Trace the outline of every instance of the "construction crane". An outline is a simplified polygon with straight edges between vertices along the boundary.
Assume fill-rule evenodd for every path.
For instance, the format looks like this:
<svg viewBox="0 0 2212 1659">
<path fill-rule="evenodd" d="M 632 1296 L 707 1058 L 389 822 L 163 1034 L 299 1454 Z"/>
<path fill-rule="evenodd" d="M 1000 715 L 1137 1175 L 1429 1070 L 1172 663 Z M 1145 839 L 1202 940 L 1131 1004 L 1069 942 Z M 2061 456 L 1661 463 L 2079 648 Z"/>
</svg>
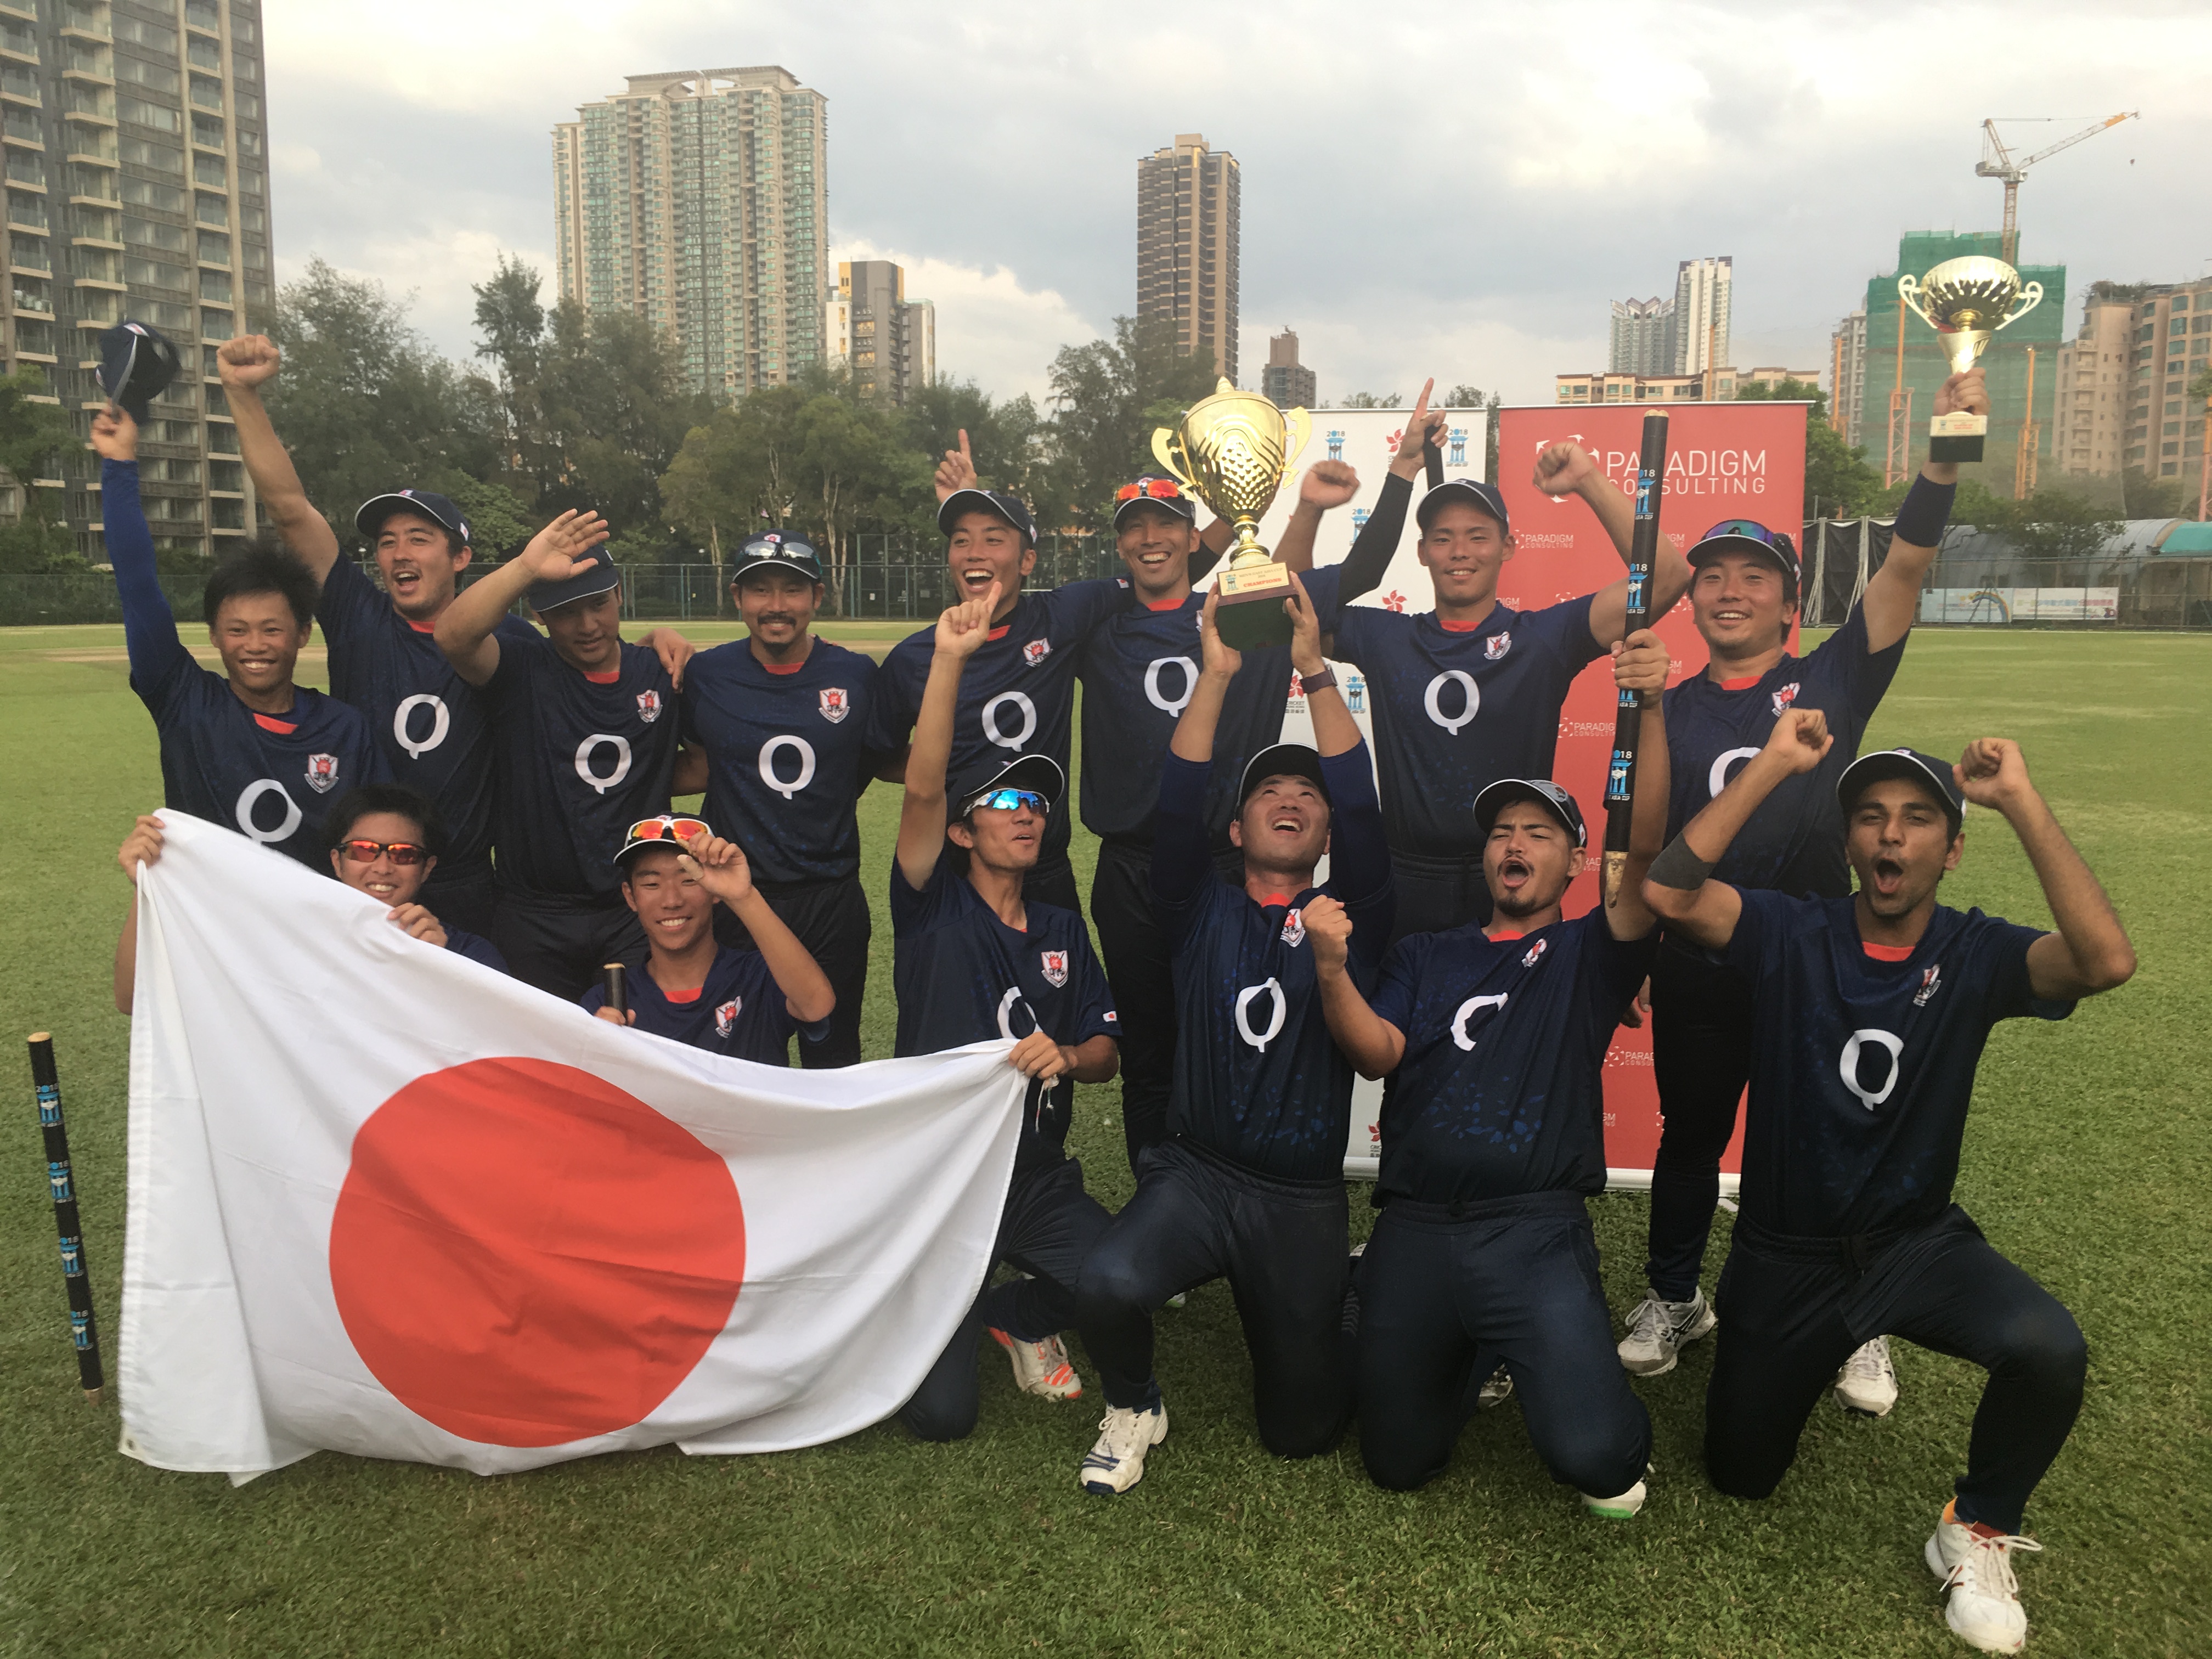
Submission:
<svg viewBox="0 0 2212 1659">
<path fill-rule="evenodd" d="M 2008 264 L 2017 264 L 2017 205 L 2019 187 L 2029 167 L 2086 139 L 2130 118 L 2140 118 L 2140 112 L 2122 112 L 2094 125 L 2016 162 L 1997 133 L 1997 118 L 1984 119 L 1984 155 L 1975 168 L 1977 176 L 2002 179 L 2005 190 L 2002 240 L 2002 258 Z"/>
</svg>

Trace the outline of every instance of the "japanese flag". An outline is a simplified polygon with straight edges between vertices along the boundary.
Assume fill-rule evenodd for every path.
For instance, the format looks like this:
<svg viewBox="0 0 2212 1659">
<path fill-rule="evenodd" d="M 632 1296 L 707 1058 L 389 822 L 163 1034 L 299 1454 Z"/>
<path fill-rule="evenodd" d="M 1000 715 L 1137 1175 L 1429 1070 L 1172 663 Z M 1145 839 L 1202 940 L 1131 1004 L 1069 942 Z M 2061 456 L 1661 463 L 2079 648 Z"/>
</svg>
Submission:
<svg viewBox="0 0 2212 1659">
<path fill-rule="evenodd" d="M 162 860 L 142 873 L 131 1074 L 129 1209 L 118 1370 L 127 1449 L 159 1468 L 252 1475 L 326 1449 L 498 1472 L 672 1441 L 690 1453 L 774 1450 L 827 1441 L 881 1419 L 904 1402 L 951 1337 L 983 1280 L 1011 1170 L 1024 1086 L 996 1044 L 830 1072 L 787 1070 L 721 1058 L 623 1029 L 399 931 L 380 904 L 225 829 L 168 811 Z"/>
</svg>

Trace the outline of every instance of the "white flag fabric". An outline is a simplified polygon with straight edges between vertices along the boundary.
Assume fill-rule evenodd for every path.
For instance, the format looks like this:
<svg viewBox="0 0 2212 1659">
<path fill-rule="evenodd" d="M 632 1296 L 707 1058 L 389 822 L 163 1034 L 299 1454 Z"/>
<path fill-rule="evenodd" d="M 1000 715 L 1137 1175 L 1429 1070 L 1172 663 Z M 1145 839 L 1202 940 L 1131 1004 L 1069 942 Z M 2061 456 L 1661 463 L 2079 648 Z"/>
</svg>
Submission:
<svg viewBox="0 0 2212 1659">
<path fill-rule="evenodd" d="M 169 811 L 164 856 L 139 881 L 139 947 L 131 1066 L 129 1203 L 118 1370 L 127 1448 L 158 1468 L 252 1475 L 326 1449 L 499 1473 L 671 1441 L 691 1453 L 762 1452 L 822 1443 L 885 1418 L 919 1385 L 982 1284 L 1011 1170 L 1024 1087 L 998 1043 L 835 1071 L 784 1070 L 708 1054 L 611 1024 L 398 930 L 380 904 L 225 829 Z"/>
</svg>

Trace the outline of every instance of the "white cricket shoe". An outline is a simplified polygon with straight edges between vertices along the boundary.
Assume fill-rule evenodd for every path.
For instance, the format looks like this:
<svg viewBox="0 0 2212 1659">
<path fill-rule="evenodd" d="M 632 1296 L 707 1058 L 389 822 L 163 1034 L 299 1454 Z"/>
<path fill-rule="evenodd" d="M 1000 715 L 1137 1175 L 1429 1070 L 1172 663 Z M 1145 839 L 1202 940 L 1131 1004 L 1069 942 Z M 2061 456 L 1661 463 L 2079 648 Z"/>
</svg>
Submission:
<svg viewBox="0 0 2212 1659">
<path fill-rule="evenodd" d="M 1124 1493 L 1142 1478 L 1146 1451 L 1166 1438 L 1168 1422 L 1164 1403 L 1144 1411 L 1109 1407 L 1102 1420 L 1100 1436 L 1080 1467 L 1079 1479 L 1085 1491 L 1104 1495 Z"/>
<path fill-rule="evenodd" d="M 1017 1386 L 1024 1392 L 1054 1400 L 1079 1400 L 1084 1389 L 1079 1376 L 1073 1369 L 1061 1339 L 1056 1334 L 1037 1342 L 1017 1339 L 1000 1328 L 989 1328 L 989 1334 L 1009 1354 Z"/>
<path fill-rule="evenodd" d="M 1948 1626 L 1971 1646 L 1986 1652 L 2014 1653 L 2024 1648 L 2028 1627 L 2009 1555 L 2014 1550 L 2039 1552 L 2043 1547 L 2027 1537 L 2002 1534 L 1954 1521 L 1954 1508 L 1948 1505 L 1925 1547 L 1924 1558 L 1930 1571 L 1942 1579 L 1948 1595 L 1945 1617 Z"/>
<path fill-rule="evenodd" d="M 1640 1480 L 1625 1492 L 1613 1498 L 1601 1498 L 1587 1493 L 1580 1494 L 1587 1510 L 1594 1516 L 1607 1520 L 1624 1521 L 1632 1518 L 1639 1512 L 1647 1497 L 1646 1482 Z"/>
<path fill-rule="evenodd" d="M 1836 1401 L 1846 1410 L 1877 1418 L 1887 1416 L 1899 1401 L 1898 1381 L 1886 1336 L 1880 1336 L 1862 1346 L 1848 1358 L 1835 1376 L 1833 1390 Z"/>
<path fill-rule="evenodd" d="M 1641 1376 L 1662 1376 L 1675 1368 L 1680 1347 L 1713 1331 L 1718 1321 L 1699 1289 L 1689 1302 L 1668 1302 L 1652 1293 L 1630 1314 L 1628 1335 L 1616 1347 L 1622 1365 L 1631 1373 Z"/>
</svg>

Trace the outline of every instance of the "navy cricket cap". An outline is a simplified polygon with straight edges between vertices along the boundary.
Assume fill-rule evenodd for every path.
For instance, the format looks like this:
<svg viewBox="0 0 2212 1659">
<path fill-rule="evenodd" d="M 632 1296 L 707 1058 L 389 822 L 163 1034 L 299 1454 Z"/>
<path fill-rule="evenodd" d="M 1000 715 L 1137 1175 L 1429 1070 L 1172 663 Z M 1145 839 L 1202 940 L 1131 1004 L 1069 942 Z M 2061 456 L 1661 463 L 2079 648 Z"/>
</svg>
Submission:
<svg viewBox="0 0 2212 1659">
<path fill-rule="evenodd" d="M 1309 745 L 1293 743 L 1278 743 L 1255 754 L 1245 766 L 1239 785 L 1238 810 L 1270 776 L 1291 775 L 1307 778 L 1320 791 L 1325 801 L 1333 803 L 1318 752 Z"/>
<path fill-rule="evenodd" d="M 1118 532 L 1127 514 L 1149 504 L 1194 524 L 1197 504 L 1176 479 L 1149 475 L 1142 475 L 1117 489 L 1111 526 Z"/>
<path fill-rule="evenodd" d="M 1955 832 L 1963 823 L 1965 801 L 1951 764 L 1936 757 L 1905 747 L 1861 755 L 1844 769 L 1837 784 L 1838 801 L 1847 816 L 1859 798 L 1871 785 L 1891 778 L 1902 778 L 1929 787 L 1943 805 Z"/>
<path fill-rule="evenodd" d="M 969 487 L 956 491 L 941 503 L 937 520 L 940 532 L 950 536 L 961 515 L 978 510 L 997 516 L 1016 529 L 1028 544 L 1034 546 L 1037 539 L 1034 520 L 1026 505 L 1016 495 L 1009 492 Z"/>
<path fill-rule="evenodd" d="M 533 582 L 526 594 L 530 605 L 540 613 L 607 592 L 620 586 L 620 573 L 604 542 L 592 549 L 575 562 L 580 568 L 568 577 L 557 581 Z"/>
<path fill-rule="evenodd" d="M 1780 570 L 1788 580 L 1794 593 L 1802 581 L 1802 564 L 1792 541 L 1787 533 L 1771 531 L 1755 521 L 1740 519 L 1725 520 L 1711 527 L 1687 550 L 1686 562 L 1694 568 L 1726 553 L 1747 554 L 1764 560 Z"/>
<path fill-rule="evenodd" d="M 137 423 L 148 421 L 149 403 L 173 382 L 181 365 L 176 348 L 149 325 L 127 320 L 103 331 L 100 337 L 101 362 L 95 371 L 100 385 L 110 401 L 119 406 Z"/>
<path fill-rule="evenodd" d="M 987 756 L 964 768 L 951 780 L 947 792 L 954 820 L 966 817 L 980 799 L 1000 788 L 1027 790 L 1043 796 L 1049 808 L 1055 808 L 1066 793 L 1066 774 L 1054 760 L 1040 753 L 1003 757 Z"/>
<path fill-rule="evenodd" d="M 1448 479 L 1426 493 L 1416 507 L 1417 525 L 1425 534 L 1440 509 L 1455 501 L 1468 501 L 1497 520 L 1503 532 L 1510 534 L 1509 515 L 1502 494 L 1495 485 L 1479 480 L 1462 477 Z"/>
<path fill-rule="evenodd" d="M 763 532 L 746 541 L 739 552 L 730 579 L 734 586 L 750 572 L 763 568 L 792 569 L 817 583 L 825 580 L 817 550 L 801 534 L 778 529 Z"/>
<path fill-rule="evenodd" d="M 358 534 L 374 540 L 388 518 L 403 512 L 411 512 L 431 520 L 457 537 L 464 546 L 471 545 L 472 538 L 469 524 L 456 505 L 444 495 L 405 488 L 371 498 L 356 510 L 356 526 Z"/>
<path fill-rule="evenodd" d="M 1494 781 L 1478 793 L 1474 803 L 1474 813 L 1479 830 L 1486 836 L 1500 811 L 1515 800 L 1534 800 L 1546 808 L 1572 836 L 1577 848 L 1587 848 L 1587 827 L 1577 802 L 1569 792 L 1549 780 L 1508 778 Z"/>
</svg>

